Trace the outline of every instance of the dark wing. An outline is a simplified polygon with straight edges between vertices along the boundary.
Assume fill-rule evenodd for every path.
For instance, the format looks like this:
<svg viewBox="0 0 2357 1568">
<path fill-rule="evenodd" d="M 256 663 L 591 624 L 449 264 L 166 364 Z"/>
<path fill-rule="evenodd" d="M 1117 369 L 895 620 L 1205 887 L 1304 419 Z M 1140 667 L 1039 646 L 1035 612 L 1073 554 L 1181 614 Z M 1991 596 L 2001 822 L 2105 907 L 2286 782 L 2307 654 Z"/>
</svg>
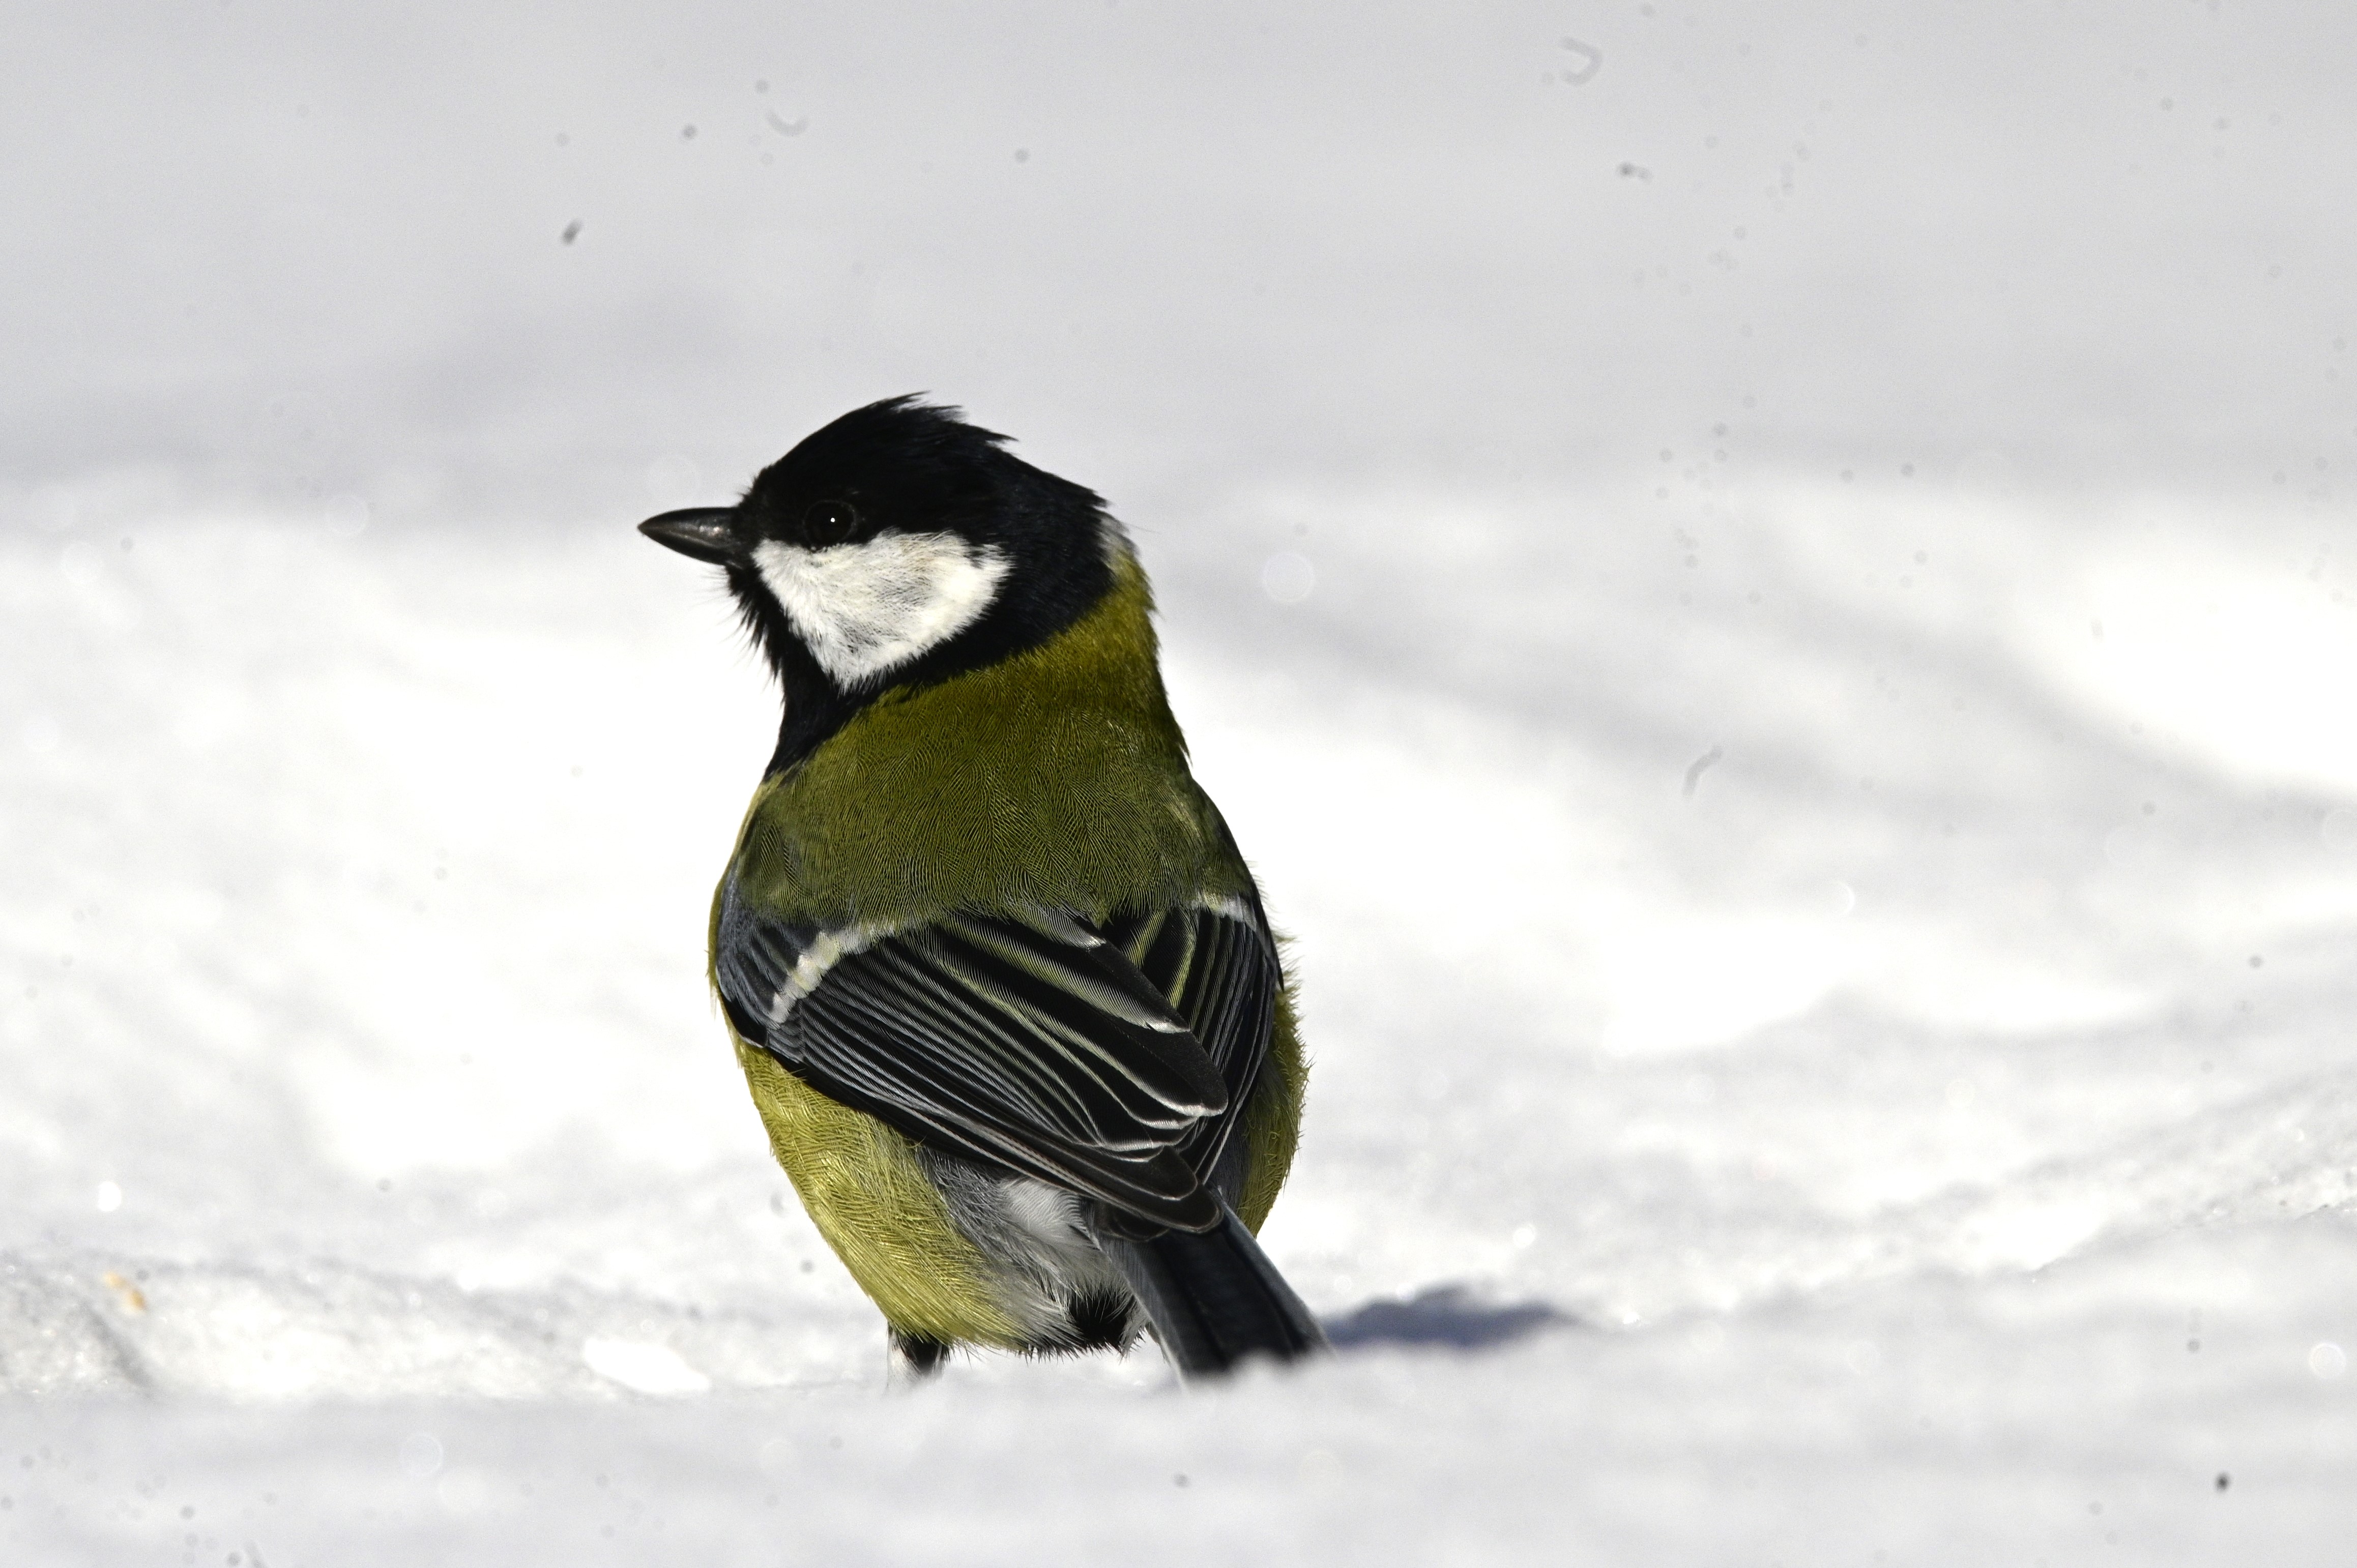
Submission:
<svg viewBox="0 0 2357 1568">
<path fill-rule="evenodd" d="M 715 966 L 721 997 L 738 1033 L 823 1093 L 882 1120 L 920 1142 L 1092 1196 L 1156 1224 L 1200 1230 L 1221 1222 L 1220 1206 L 1202 1181 L 1228 1124 L 1232 1064 L 1256 1065 L 1266 1046 L 1237 1036 L 1236 1014 L 1214 977 L 1243 968 L 1206 955 L 1228 948 L 1188 936 L 1195 922 L 1179 911 L 1147 934 L 1146 966 L 1098 932 L 1049 910 L 1001 918 L 955 917 L 909 929 L 802 928 L 762 915 L 738 898 L 733 877 L 723 892 Z M 1200 1015 L 1220 1045 L 1209 1051 L 1187 1021 Z M 1129 922 L 1121 932 L 1135 938 L 1146 923 Z"/>
<path fill-rule="evenodd" d="M 1224 899 L 1117 920 L 1103 928 L 1104 936 L 1129 958 L 1205 1050 L 1226 1087 L 1230 1112 L 1191 1128 L 1178 1147 L 1200 1177 L 1209 1183 L 1247 1105 L 1271 1047 L 1280 973 L 1275 946 L 1257 905 L 1240 899 Z"/>
</svg>

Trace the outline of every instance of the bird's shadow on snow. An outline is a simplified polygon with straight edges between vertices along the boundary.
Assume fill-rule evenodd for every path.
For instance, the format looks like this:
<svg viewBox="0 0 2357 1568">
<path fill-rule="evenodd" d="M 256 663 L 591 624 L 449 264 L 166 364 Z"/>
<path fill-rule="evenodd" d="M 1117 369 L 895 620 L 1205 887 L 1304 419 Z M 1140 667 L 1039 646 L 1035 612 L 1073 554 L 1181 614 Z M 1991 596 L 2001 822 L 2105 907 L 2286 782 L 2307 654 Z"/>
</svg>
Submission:
<svg viewBox="0 0 2357 1568">
<path fill-rule="evenodd" d="M 1436 1348 L 1471 1351 L 1494 1348 L 1550 1330 L 1577 1326 L 1579 1320 L 1544 1302 L 1492 1303 L 1480 1300 L 1464 1285 L 1445 1283 L 1427 1287 L 1405 1299 L 1379 1299 L 1325 1321 L 1322 1326 L 1331 1348 L 1343 1352 L 1385 1347 Z"/>
</svg>

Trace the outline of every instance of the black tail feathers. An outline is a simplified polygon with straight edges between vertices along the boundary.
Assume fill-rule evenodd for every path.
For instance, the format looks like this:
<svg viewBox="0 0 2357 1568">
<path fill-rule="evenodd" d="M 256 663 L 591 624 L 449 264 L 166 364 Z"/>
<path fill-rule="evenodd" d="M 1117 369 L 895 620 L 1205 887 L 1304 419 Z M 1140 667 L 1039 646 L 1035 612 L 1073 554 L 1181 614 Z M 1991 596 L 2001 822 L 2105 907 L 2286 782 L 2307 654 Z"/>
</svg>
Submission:
<svg viewBox="0 0 2357 1568">
<path fill-rule="evenodd" d="M 1220 1375 L 1254 1354 L 1288 1361 L 1326 1348 L 1326 1340 L 1306 1308 L 1235 1214 L 1224 1207 L 1222 1223 L 1201 1234 L 1173 1230 L 1138 1240 L 1103 1230 L 1098 1242 L 1140 1301 L 1167 1355 L 1186 1378 Z"/>
</svg>

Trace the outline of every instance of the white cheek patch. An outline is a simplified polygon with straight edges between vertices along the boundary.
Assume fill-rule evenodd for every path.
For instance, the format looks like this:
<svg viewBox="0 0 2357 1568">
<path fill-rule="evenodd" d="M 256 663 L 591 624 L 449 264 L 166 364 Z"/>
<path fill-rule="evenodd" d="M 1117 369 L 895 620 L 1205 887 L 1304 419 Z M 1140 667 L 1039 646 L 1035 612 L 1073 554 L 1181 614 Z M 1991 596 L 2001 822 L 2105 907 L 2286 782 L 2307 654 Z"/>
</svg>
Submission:
<svg viewBox="0 0 2357 1568">
<path fill-rule="evenodd" d="M 837 683 L 847 686 L 915 658 L 969 627 L 989 606 L 1009 564 L 1002 552 L 943 532 L 914 534 L 885 533 L 866 542 L 813 550 L 770 540 L 755 546 L 756 567 L 818 662 Z"/>
</svg>

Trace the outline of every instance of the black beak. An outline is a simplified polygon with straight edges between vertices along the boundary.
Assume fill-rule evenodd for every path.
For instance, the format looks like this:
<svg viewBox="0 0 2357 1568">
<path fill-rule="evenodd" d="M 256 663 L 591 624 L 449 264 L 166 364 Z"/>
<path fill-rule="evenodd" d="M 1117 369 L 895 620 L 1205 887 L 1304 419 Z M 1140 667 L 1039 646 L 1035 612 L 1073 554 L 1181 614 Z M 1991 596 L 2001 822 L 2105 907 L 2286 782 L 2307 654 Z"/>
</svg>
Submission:
<svg viewBox="0 0 2357 1568">
<path fill-rule="evenodd" d="M 731 526 L 735 514 L 734 509 L 694 508 L 668 511 L 640 523 L 640 532 L 661 544 L 697 560 L 726 565 L 741 559 L 742 553 Z"/>
</svg>

